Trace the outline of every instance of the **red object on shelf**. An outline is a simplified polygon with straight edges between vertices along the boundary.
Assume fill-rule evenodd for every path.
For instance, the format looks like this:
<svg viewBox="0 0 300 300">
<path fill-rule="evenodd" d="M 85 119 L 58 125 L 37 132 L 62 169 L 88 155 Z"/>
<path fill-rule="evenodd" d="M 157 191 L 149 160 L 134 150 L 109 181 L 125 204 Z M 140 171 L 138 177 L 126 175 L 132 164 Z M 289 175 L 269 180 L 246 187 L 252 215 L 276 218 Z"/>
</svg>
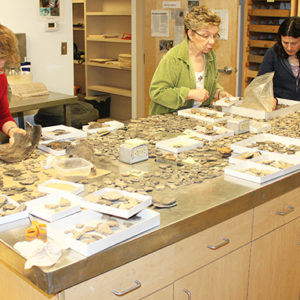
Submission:
<svg viewBox="0 0 300 300">
<path fill-rule="evenodd" d="M 131 34 L 129 33 L 123 33 L 122 38 L 120 39 L 131 40 Z"/>
</svg>

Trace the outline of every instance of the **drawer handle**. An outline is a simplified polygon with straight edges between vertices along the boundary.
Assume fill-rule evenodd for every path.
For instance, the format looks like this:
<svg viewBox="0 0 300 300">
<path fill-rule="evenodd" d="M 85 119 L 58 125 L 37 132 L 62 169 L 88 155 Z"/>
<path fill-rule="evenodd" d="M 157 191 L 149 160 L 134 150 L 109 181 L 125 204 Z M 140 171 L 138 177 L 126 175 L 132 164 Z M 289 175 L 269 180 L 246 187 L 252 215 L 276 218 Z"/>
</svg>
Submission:
<svg viewBox="0 0 300 300">
<path fill-rule="evenodd" d="M 123 291 L 119 292 L 115 290 L 111 290 L 113 291 L 111 292 L 117 296 L 122 296 L 132 291 L 137 289 L 137 288 L 141 287 L 141 282 L 140 282 L 137 280 L 134 281 L 136 285 L 127 289 Z"/>
<path fill-rule="evenodd" d="M 294 211 L 294 207 L 292 206 L 288 206 L 288 209 L 287 210 L 282 212 L 278 211 L 275 213 L 281 216 L 283 216 L 288 214 Z"/>
<path fill-rule="evenodd" d="M 191 300 L 191 292 L 188 290 L 184 288 L 183 290 L 188 296 L 188 300 Z"/>
<path fill-rule="evenodd" d="M 229 244 L 230 240 L 226 238 L 223 238 L 223 242 L 220 243 L 216 245 L 208 245 L 207 247 L 212 250 L 216 250 L 228 244 Z"/>
</svg>

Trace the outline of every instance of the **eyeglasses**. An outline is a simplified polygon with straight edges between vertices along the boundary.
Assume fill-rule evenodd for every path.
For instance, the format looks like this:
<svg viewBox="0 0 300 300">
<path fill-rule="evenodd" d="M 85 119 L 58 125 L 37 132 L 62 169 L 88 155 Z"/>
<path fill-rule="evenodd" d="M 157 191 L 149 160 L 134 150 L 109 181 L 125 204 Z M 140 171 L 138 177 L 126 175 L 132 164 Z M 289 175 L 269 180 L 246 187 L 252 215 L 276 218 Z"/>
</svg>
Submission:
<svg viewBox="0 0 300 300">
<path fill-rule="evenodd" d="M 219 39 L 220 38 L 220 34 L 218 33 L 214 35 L 205 34 L 201 34 L 194 30 L 192 31 L 197 34 L 199 36 L 204 40 L 206 41 L 210 39 L 210 38 L 214 40 L 215 41 Z"/>
</svg>

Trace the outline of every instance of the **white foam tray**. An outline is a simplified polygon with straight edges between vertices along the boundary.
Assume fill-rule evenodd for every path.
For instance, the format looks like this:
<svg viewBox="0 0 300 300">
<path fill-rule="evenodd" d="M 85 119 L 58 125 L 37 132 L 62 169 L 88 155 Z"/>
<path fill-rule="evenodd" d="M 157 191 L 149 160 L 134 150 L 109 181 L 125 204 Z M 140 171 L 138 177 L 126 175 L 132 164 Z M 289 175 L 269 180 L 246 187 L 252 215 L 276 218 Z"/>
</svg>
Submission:
<svg viewBox="0 0 300 300">
<path fill-rule="evenodd" d="M 186 109 L 180 110 L 178 111 L 178 115 L 183 116 L 188 118 L 192 118 L 206 122 L 212 123 L 216 123 L 225 121 L 231 117 L 230 115 L 226 116 L 224 112 L 220 112 L 209 109 L 201 108 L 188 108 L 190 109 Z M 216 114 L 219 117 L 217 118 L 207 117 L 196 114 L 191 113 L 191 109 L 196 109 L 200 111 L 204 112 L 210 115 Z"/>
<path fill-rule="evenodd" d="M 88 210 L 77 213 L 63 219 L 50 223 L 47 228 L 48 236 L 54 239 L 58 238 L 66 241 L 69 247 L 85 256 L 89 256 L 115 245 L 119 243 L 135 236 L 152 228 L 160 225 L 160 214 L 154 210 L 148 209 L 144 209 L 137 215 L 138 219 L 133 218 L 126 220 L 116 218 L 121 225 L 123 229 L 117 229 L 113 234 L 105 236 L 103 235 L 101 239 L 90 244 L 86 244 L 83 242 L 72 238 L 72 234 L 63 233 L 67 230 L 75 229 L 76 224 L 93 225 L 101 220 L 104 215 L 94 211 Z M 133 226 L 127 227 L 122 224 L 131 222 Z"/>
<path fill-rule="evenodd" d="M 87 137 L 87 133 L 82 130 L 64 125 L 54 125 L 56 126 L 51 126 L 42 128 L 42 137 L 49 140 L 64 140 L 68 139 L 72 140 L 82 138 Z M 58 135 L 56 135 L 54 134 L 55 130 L 64 130 L 68 132 L 69 133 Z"/>
<path fill-rule="evenodd" d="M 143 209 L 152 204 L 152 197 L 148 195 L 143 195 L 136 193 L 129 192 L 122 190 L 115 189 L 109 188 L 103 188 L 89 195 L 92 195 L 99 196 L 107 192 L 116 191 L 125 196 L 126 196 L 132 197 L 142 202 L 139 203 L 139 204 L 134 207 L 130 209 L 123 209 L 117 208 L 102 204 L 95 203 L 84 199 L 81 202 L 81 207 L 87 208 L 103 213 L 128 219 L 129 218 L 134 215 L 141 211 Z"/>
<path fill-rule="evenodd" d="M 55 156 L 64 156 L 66 154 L 66 150 L 64 149 L 60 150 L 56 150 L 49 147 L 46 145 L 50 143 L 50 142 L 54 142 L 54 140 L 48 140 L 44 141 L 41 141 L 38 146 L 38 150 L 39 149 L 45 152 L 46 152 Z"/>
<path fill-rule="evenodd" d="M 47 221 L 52 222 L 70 215 L 76 213 L 80 211 L 80 203 L 81 197 L 75 195 L 70 193 L 71 194 L 61 196 L 56 194 L 52 194 L 45 196 L 26 202 L 27 208 L 29 213 L 37 217 Z M 45 205 L 48 204 L 58 204 L 62 197 L 65 198 L 71 202 L 70 206 L 60 211 L 56 212 L 52 209 L 46 208 Z"/>
<path fill-rule="evenodd" d="M 62 195 L 66 195 L 70 193 L 74 194 L 78 194 L 84 191 L 84 185 L 82 184 L 72 182 L 68 181 L 61 180 L 52 178 L 52 179 L 49 180 L 38 185 L 38 191 L 41 192 L 52 194 L 55 193 Z M 51 183 L 64 184 L 70 185 L 74 186 L 74 190 L 70 191 L 69 191 L 62 189 L 50 187 L 46 186 L 49 184 L 53 184 Z"/>
<path fill-rule="evenodd" d="M 96 133 L 100 130 L 105 128 L 106 129 L 109 131 L 111 131 L 119 129 L 124 127 L 124 123 L 114 120 L 112 121 L 108 121 L 103 123 L 104 126 L 105 124 L 105 127 L 90 129 L 88 129 L 89 125 L 84 125 L 82 128 L 83 131 L 90 133 Z"/>
<path fill-rule="evenodd" d="M 187 136 L 182 135 L 177 137 L 161 141 L 156 142 L 156 147 L 170 152 L 177 153 L 178 153 L 191 150 L 203 146 L 203 142 L 193 139 L 187 137 Z M 174 147 L 177 144 L 181 144 L 186 145 L 178 148 Z"/>
<path fill-rule="evenodd" d="M 213 102 L 213 105 L 216 106 L 229 107 L 239 102 L 242 98 L 240 97 L 225 97 Z"/>
<path fill-rule="evenodd" d="M 234 135 L 234 131 L 226 128 L 224 127 L 213 126 L 213 128 L 216 132 L 218 134 L 214 135 L 207 135 L 203 133 L 202 134 L 200 130 L 197 130 L 197 127 L 192 130 L 188 129 L 187 129 L 183 132 L 189 137 L 197 137 L 210 141 L 214 141 L 221 138 L 228 136 L 232 136 Z"/>
<path fill-rule="evenodd" d="M 261 164 L 250 162 L 246 161 L 248 162 L 243 162 L 236 164 L 230 165 L 224 168 L 224 174 L 230 175 L 236 177 L 258 183 L 263 183 L 285 175 L 283 171 L 280 169 Z M 244 169 L 248 169 L 251 168 L 255 168 L 259 170 L 269 170 L 274 172 L 265 176 L 261 177 L 243 172 L 239 171 Z"/>
<path fill-rule="evenodd" d="M 10 215 L 4 216 L 0 216 L 0 225 L 15 221 L 21 219 L 27 218 L 29 215 L 27 209 L 21 212 L 17 213 L 15 213 Z M 8 203 L 10 203 L 18 207 L 20 204 L 7 196 L 3 194 L 0 195 L 3 196 L 8 200 Z"/>
<path fill-rule="evenodd" d="M 270 140 L 268 141 L 279 142 L 287 146 L 292 144 L 295 145 L 300 146 L 300 139 L 298 139 L 287 137 L 270 134 L 266 133 L 262 133 L 251 137 L 247 139 L 231 144 L 231 149 L 235 152 L 239 153 L 260 151 L 262 153 L 274 153 L 267 151 L 263 150 L 259 150 L 256 148 L 251 148 L 248 146 L 256 142 L 261 141 L 259 142 Z M 293 155 L 290 155 L 284 154 L 290 157 L 298 156 L 299 158 L 300 154 L 300 153 L 297 153 Z"/>
<path fill-rule="evenodd" d="M 281 169 L 284 175 L 296 171 L 300 169 L 300 156 L 299 158 L 294 156 L 288 156 L 283 154 L 277 153 L 265 152 L 267 153 L 264 153 L 259 156 L 244 160 L 235 157 L 239 155 L 232 155 L 229 159 L 229 163 L 238 164 L 242 163 L 243 162 L 252 162 L 258 164 L 262 164 L 263 161 L 274 160 L 275 162 L 277 161 L 281 161 L 292 164 L 293 165 L 289 167 L 284 169 Z"/>
<path fill-rule="evenodd" d="M 281 104 L 288 105 L 288 107 L 283 108 L 270 112 L 261 111 L 243 107 L 238 106 L 242 104 L 239 102 L 235 105 L 228 107 L 222 106 L 222 111 L 225 112 L 229 112 L 229 113 L 247 117 L 250 117 L 256 119 L 260 119 L 269 120 L 277 117 L 281 117 L 293 112 L 300 110 L 300 102 L 292 100 L 278 98 L 278 104 Z"/>
</svg>

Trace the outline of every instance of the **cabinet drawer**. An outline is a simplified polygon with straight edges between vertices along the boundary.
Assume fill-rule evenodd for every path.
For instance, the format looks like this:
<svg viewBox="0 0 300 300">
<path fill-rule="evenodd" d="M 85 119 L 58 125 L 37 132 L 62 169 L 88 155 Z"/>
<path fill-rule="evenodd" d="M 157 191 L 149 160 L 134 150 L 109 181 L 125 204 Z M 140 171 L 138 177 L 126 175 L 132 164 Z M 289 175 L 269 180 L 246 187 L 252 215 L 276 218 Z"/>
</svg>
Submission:
<svg viewBox="0 0 300 300">
<path fill-rule="evenodd" d="M 146 296 L 170 284 L 175 280 L 174 275 L 174 252 L 174 246 L 171 245 L 120 267 L 79 284 L 64 291 L 65 300 L 101 299 L 110 300 L 118 299 L 127 300 L 136 300 Z M 111 291 L 122 292 L 127 290 L 132 290 L 123 296 L 117 296 Z M 141 286 L 135 289 L 138 285 L 140 281 Z"/>
<path fill-rule="evenodd" d="M 300 215 L 300 188 L 296 188 L 298 189 L 293 190 L 259 206 L 254 209 L 253 239 L 257 239 L 257 238 L 294 219 Z"/>
<path fill-rule="evenodd" d="M 141 299 L 143 300 L 157 300 L 161 299 L 166 300 L 173 300 L 173 284 L 169 286 L 148 296 L 144 298 Z"/>
<path fill-rule="evenodd" d="M 185 239 L 175 244 L 176 257 L 175 266 L 176 275 L 178 278 L 183 275 L 187 274 L 208 263 L 250 242 L 253 210 L 250 210 L 246 212 L 230 219 L 192 236 Z"/>
</svg>

